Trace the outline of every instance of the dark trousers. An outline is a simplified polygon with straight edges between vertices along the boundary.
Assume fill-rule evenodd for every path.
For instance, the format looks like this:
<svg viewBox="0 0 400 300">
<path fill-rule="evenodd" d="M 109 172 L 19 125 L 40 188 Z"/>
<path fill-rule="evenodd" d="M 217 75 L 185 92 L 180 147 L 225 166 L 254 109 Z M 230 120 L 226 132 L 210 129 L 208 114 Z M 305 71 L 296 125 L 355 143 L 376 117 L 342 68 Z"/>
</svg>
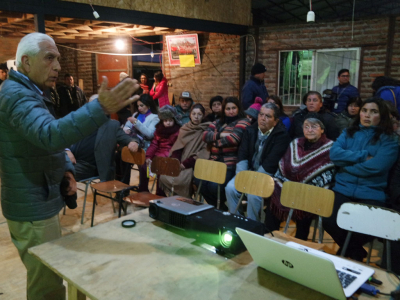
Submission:
<svg viewBox="0 0 400 300">
<path fill-rule="evenodd" d="M 296 220 L 296 233 L 295 237 L 299 239 L 307 241 L 310 229 L 310 226 L 313 219 L 313 217 L 305 217 L 300 220 Z M 266 231 L 268 232 L 278 230 L 280 229 L 280 223 L 286 220 L 281 220 L 274 215 L 270 209 L 270 207 L 269 202 L 265 210 L 265 221 Z"/>
<path fill-rule="evenodd" d="M 75 180 L 78 181 L 89 178 L 93 177 L 98 176 L 98 171 L 96 166 L 91 165 L 88 163 L 84 161 L 77 160 L 76 164 L 74 165 L 75 169 Z"/>
<path fill-rule="evenodd" d="M 367 199 L 363 199 L 351 198 L 335 191 L 335 198 L 333 210 L 332 215 L 328 218 L 323 218 L 323 227 L 325 231 L 329 234 L 340 247 L 340 248 L 337 254 L 341 254 L 341 250 L 344 244 L 348 231 L 340 228 L 337 224 L 337 217 L 338 211 L 340 207 L 343 203 L 352 202 L 374 205 L 378 206 L 387 207 L 387 203 L 380 201 L 376 201 Z M 368 242 L 370 242 L 374 237 L 365 234 L 353 233 L 348 247 L 345 256 L 351 258 L 355 260 L 362 261 L 365 256 L 366 258 L 366 252 L 362 246 Z"/>
<path fill-rule="evenodd" d="M 205 181 L 203 179 L 200 192 L 201 194 L 207 202 L 207 203 L 216 207 L 217 207 L 218 197 L 218 184 L 213 182 Z M 228 208 L 225 203 L 226 201 L 225 187 L 228 183 L 235 175 L 235 170 L 233 169 L 228 169 L 227 171 L 226 178 L 224 184 L 220 185 L 220 210 L 227 211 L 228 211 Z M 195 177 L 194 182 L 196 186 L 199 186 L 200 180 L 199 180 Z"/>
</svg>

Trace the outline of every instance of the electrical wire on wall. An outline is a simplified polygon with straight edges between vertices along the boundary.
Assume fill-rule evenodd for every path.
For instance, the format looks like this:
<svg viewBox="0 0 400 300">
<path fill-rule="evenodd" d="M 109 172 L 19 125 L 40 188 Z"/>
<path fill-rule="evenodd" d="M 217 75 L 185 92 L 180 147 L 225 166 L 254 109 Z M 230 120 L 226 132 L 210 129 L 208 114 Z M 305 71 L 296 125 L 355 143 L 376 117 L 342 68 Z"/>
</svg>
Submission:
<svg viewBox="0 0 400 300">
<path fill-rule="evenodd" d="M 354 30 L 354 23 L 355 7 L 355 0 L 353 0 L 353 4 L 352 19 L 352 35 L 351 39 L 353 42 L 354 34 L 353 36 Z"/>
</svg>

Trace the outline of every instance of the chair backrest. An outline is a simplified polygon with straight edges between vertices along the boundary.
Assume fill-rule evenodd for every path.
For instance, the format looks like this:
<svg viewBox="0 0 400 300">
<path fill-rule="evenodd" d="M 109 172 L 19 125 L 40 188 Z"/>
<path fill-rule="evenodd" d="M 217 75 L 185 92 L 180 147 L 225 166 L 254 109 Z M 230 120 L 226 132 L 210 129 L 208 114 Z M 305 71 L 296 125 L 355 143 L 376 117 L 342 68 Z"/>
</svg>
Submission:
<svg viewBox="0 0 400 300">
<path fill-rule="evenodd" d="M 297 209 L 315 214 L 323 217 L 327 217 L 331 216 L 333 208 L 334 200 L 334 194 L 331 190 L 297 182 L 288 181 L 283 183 L 282 189 L 281 196 L 280 200 L 282 205 L 290 208 Z"/>
<path fill-rule="evenodd" d="M 274 181 L 272 177 L 267 174 L 262 173 L 253 171 L 241 171 L 236 175 L 235 180 L 235 187 L 238 192 L 243 193 L 249 194 L 261 197 L 263 198 L 267 198 L 271 196 L 274 190 Z"/>
<path fill-rule="evenodd" d="M 138 149 L 138 151 L 134 153 L 130 152 L 127 146 L 124 146 L 121 153 L 121 157 L 122 161 L 133 164 L 142 165 L 145 163 L 145 151 L 142 149 Z"/>
<path fill-rule="evenodd" d="M 181 171 L 179 159 L 166 157 L 161 157 L 155 156 L 152 161 L 151 166 L 151 172 L 156 174 L 159 175 L 166 175 L 174 177 L 180 176 L 179 175 Z"/>
<path fill-rule="evenodd" d="M 337 219 L 337 223 L 340 228 L 351 231 L 370 235 L 394 241 L 396 240 L 400 240 L 400 213 L 391 209 L 370 205 L 350 202 L 342 204 L 338 212 Z"/>
<path fill-rule="evenodd" d="M 204 180 L 217 183 L 218 184 L 222 184 L 224 183 L 226 178 L 227 166 L 225 163 L 213 161 L 211 160 L 201 159 L 197 159 L 195 164 L 194 173 L 194 177 L 195 177 L 201 180 Z"/>
</svg>

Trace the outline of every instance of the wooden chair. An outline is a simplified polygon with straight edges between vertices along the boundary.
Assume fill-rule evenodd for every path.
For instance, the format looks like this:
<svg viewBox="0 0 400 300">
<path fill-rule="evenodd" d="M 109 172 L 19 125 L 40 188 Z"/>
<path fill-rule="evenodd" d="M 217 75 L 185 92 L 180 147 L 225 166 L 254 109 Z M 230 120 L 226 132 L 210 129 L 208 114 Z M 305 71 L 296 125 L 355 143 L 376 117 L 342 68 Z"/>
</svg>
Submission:
<svg viewBox="0 0 400 300">
<path fill-rule="evenodd" d="M 240 198 L 234 213 L 237 212 L 242 202 L 243 197 L 248 194 L 258 196 L 263 198 L 267 198 L 271 196 L 274 190 L 274 181 L 272 177 L 267 174 L 262 173 L 253 171 L 241 171 L 236 175 L 235 180 L 235 189 L 242 194 Z M 265 213 L 263 209 L 261 209 L 261 222 L 265 222 Z"/>
<path fill-rule="evenodd" d="M 319 238 L 318 243 L 321 244 L 323 239 L 322 218 L 331 216 L 334 202 L 334 194 L 331 190 L 297 182 L 288 181 L 283 183 L 280 201 L 283 206 L 291 208 L 284 228 L 283 234 L 277 231 L 274 231 L 278 234 L 287 238 L 288 236 L 286 233 L 295 208 L 304 211 L 318 215 L 318 221 Z M 296 242 L 304 244 L 300 239 L 289 238 L 296 241 Z"/>
<path fill-rule="evenodd" d="M 387 270 L 391 271 L 390 241 L 400 241 L 400 213 L 391 209 L 371 205 L 349 202 L 341 205 L 338 212 L 337 219 L 337 223 L 339 227 L 348 231 L 344 246 L 341 252 L 341 256 L 345 255 L 349 243 L 353 232 L 365 234 L 381 238 L 386 240 L 387 260 Z M 367 264 L 369 264 L 370 259 L 373 246 L 373 242 L 372 240 L 367 257 Z"/>
<path fill-rule="evenodd" d="M 225 183 L 226 178 L 227 166 L 225 163 L 210 160 L 202 159 L 197 159 L 195 164 L 194 173 L 194 177 L 200 179 L 200 181 L 195 197 L 197 200 L 201 189 L 202 182 L 203 180 L 213 182 L 218 184 L 217 209 L 219 209 L 220 205 L 220 185 Z"/>
<path fill-rule="evenodd" d="M 151 172 L 157 174 L 157 180 L 159 180 L 159 176 L 164 175 L 175 177 L 179 176 L 180 172 L 181 172 L 180 163 L 178 159 L 166 157 L 157 157 L 157 156 L 153 158 L 151 165 Z M 149 192 L 139 192 L 132 194 L 128 195 L 124 200 L 135 205 L 145 207 L 149 207 L 149 201 L 159 199 L 164 197 L 153 194 Z M 174 190 L 172 185 L 172 195 Z"/>
<path fill-rule="evenodd" d="M 94 218 L 96 202 L 97 195 L 100 195 L 113 201 L 117 201 L 119 204 L 119 208 L 118 217 L 121 217 L 121 211 L 123 204 L 123 199 L 125 191 L 133 190 L 137 190 L 137 186 L 131 186 L 116 180 L 101 182 L 99 183 L 91 184 L 91 187 L 94 191 L 93 206 L 92 210 L 91 227 L 93 227 Z M 141 149 L 134 153 L 131 153 L 127 147 L 122 148 L 121 158 L 125 162 L 139 165 L 143 165 L 145 162 L 145 150 Z M 113 193 L 115 193 L 116 197 L 112 197 Z M 130 168 L 126 170 L 130 172 Z"/>
</svg>

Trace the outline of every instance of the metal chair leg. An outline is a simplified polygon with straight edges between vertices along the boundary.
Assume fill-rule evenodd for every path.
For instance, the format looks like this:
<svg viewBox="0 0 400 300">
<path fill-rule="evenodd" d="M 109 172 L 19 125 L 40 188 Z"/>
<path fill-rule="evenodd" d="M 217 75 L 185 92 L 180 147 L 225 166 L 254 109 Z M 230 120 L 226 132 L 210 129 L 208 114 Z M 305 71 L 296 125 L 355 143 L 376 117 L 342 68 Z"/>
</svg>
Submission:
<svg viewBox="0 0 400 300">
<path fill-rule="evenodd" d="M 369 247 L 368 255 L 367 256 L 366 264 L 369 265 L 372 252 L 372 251 L 374 240 L 373 240 L 368 244 L 370 244 Z"/>
<path fill-rule="evenodd" d="M 232 213 L 235 214 L 237 213 L 240 206 L 242 202 L 242 200 L 245 194 L 243 192 L 242 195 L 241 195 L 236 207 L 235 211 Z"/>
<path fill-rule="evenodd" d="M 81 220 L 81 224 L 83 224 L 84 218 L 85 209 L 87 196 L 87 191 L 89 186 L 91 182 L 92 181 L 87 181 L 85 185 L 85 192 L 83 205 L 82 212 Z"/>
<path fill-rule="evenodd" d="M 95 190 L 93 201 L 92 215 L 91 222 L 91 227 L 93 227 L 94 219 L 95 210 L 96 202 L 97 191 Z"/>
<path fill-rule="evenodd" d="M 345 256 L 345 255 L 348 245 L 349 244 L 352 233 L 351 231 L 348 231 L 348 233 L 346 237 L 345 243 L 344 244 L 340 255 L 341 257 Z"/>
<path fill-rule="evenodd" d="M 111 201 L 113 209 L 113 213 L 117 212 L 116 211 L 114 204 L 114 201 L 111 199 Z M 112 197 L 112 193 L 109 193 L 110 198 L 113 198 Z"/>
<path fill-rule="evenodd" d="M 220 209 L 220 186 L 218 183 L 218 188 L 217 203 L 217 209 Z"/>
<path fill-rule="evenodd" d="M 324 231 L 322 225 L 322 218 L 320 215 L 318 218 L 318 224 L 319 238 L 318 243 L 320 243 L 321 244 L 323 240 Z"/>
<path fill-rule="evenodd" d="M 312 242 L 315 242 L 316 234 L 318 226 L 318 220 L 319 220 L 318 218 L 314 218 L 314 226 L 313 226 L 314 228 L 312 240 Z"/>
<path fill-rule="evenodd" d="M 386 240 L 386 244 L 387 258 L 387 271 L 391 271 L 391 242 L 390 240 Z"/>
<path fill-rule="evenodd" d="M 292 217 L 293 213 L 294 210 L 292 209 L 290 209 L 287 219 L 283 233 L 284 231 L 285 235 L 289 226 L 290 221 Z"/>
<path fill-rule="evenodd" d="M 67 214 L 66 213 L 66 204 L 64 203 L 63 215 Z"/>
<path fill-rule="evenodd" d="M 201 188 L 202 184 L 202 179 L 199 184 L 198 188 L 196 192 L 195 199 L 197 200 L 200 193 Z M 199 202 L 204 202 L 204 201 L 203 197 L 200 196 L 201 201 Z"/>
</svg>

